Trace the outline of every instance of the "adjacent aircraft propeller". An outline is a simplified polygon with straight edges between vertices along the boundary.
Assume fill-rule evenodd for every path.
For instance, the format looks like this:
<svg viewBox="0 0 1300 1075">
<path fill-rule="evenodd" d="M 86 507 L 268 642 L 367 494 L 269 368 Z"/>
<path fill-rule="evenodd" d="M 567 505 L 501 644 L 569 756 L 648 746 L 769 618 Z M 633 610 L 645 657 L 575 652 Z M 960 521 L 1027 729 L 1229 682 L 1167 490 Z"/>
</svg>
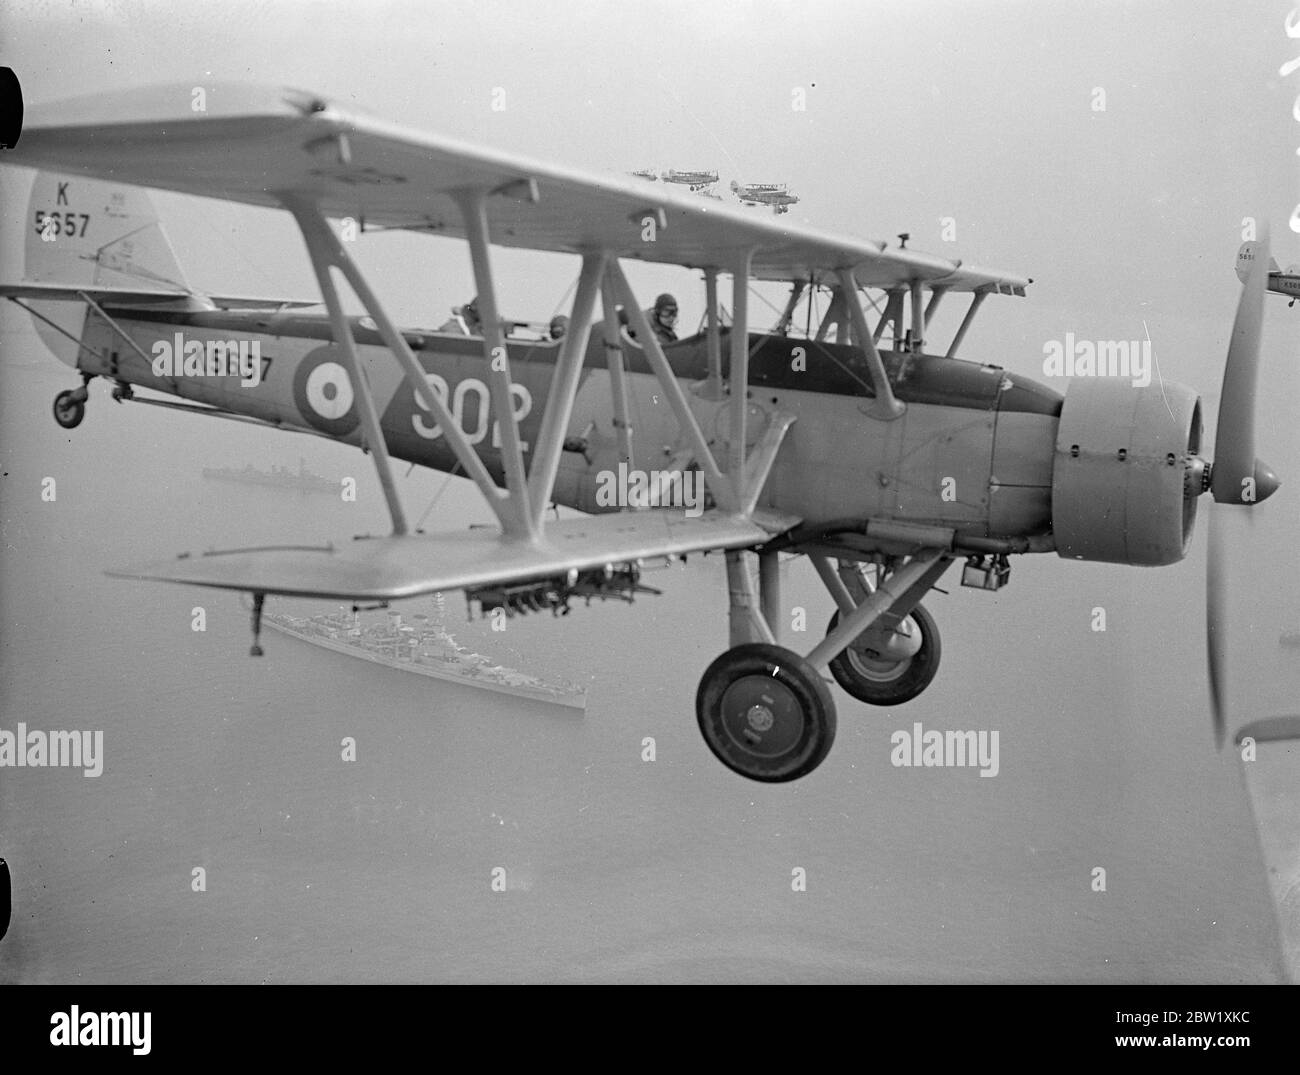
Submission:
<svg viewBox="0 0 1300 1075">
<path fill-rule="evenodd" d="M 1215 449 L 1216 457 L 1211 475 L 1211 492 L 1215 502 L 1240 504 L 1263 501 L 1277 489 L 1278 481 L 1271 468 L 1256 458 L 1254 440 L 1256 387 L 1269 249 L 1268 228 L 1264 225 L 1259 238 L 1259 256 L 1253 261 L 1239 300 L 1226 362 L 1216 429 Z"/>
<path fill-rule="evenodd" d="M 1207 661 L 1210 695 L 1212 724 L 1217 748 L 1222 748 L 1225 738 L 1226 728 L 1224 710 L 1224 680 L 1223 657 L 1226 647 L 1221 633 L 1226 607 L 1222 563 L 1223 539 L 1216 512 L 1211 514 L 1208 531 L 1207 575 L 1206 592 L 1206 629 Z"/>
<path fill-rule="evenodd" d="M 1216 504 L 1252 505 L 1269 497 L 1280 483 L 1270 467 L 1255 457 L 1255 404 L 1264 296 L 1269 258 L 1269 238 L 1266 224 L 1259 235 L 1259 254 L 1252 263 L 1241 292 L 1226 361 L 1215 438 L 1215 459 L 1209 474 L 1209 488 Z M 1226 578 L 1221 527 L 1212 514 L 1209 524 L 1206 612 L 1207 663 L 1213 726 L 1217 747 L 1222 747 L 1226 732 L 1224 705 Z"/>
</svg>

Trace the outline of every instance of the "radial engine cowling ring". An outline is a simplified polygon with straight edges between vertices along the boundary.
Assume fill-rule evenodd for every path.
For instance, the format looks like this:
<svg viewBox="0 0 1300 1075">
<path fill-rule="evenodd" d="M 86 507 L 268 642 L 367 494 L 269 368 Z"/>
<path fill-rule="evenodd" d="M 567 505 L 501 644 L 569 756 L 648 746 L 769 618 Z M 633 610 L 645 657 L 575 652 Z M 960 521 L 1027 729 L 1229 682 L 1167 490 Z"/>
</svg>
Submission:
<svg viewBox="0 0 1300 1075">
<path fill-rule="evenodd" d="M 1058 555 L 1066 558 L 1154 566 L 1181 561 L 1190 540 L 1205 464 L 1200 460 L 1201 418 L 1199 395 L 1187 387 L 1166 381 L 1137 388 L 1125 379 L 1075 380 L 1066 393 L 1056 439 L 1052 485 L 1052 523 Z"/>
</svg>

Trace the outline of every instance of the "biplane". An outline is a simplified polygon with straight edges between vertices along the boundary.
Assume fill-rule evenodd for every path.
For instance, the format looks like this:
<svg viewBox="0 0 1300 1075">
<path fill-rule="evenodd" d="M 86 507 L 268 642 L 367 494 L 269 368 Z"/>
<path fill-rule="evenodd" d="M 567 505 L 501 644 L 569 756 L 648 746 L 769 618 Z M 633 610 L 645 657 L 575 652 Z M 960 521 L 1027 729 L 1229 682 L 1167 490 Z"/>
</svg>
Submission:
<svg viewBox="0 0 1300 1075">
<path fill-rule="evenodd" d="M 1270 257 L 1266 248 L 1261 250 L 1259 242 L 1248 241 L 1243 243 L 1239 249 L 1236 260 L 1236 274 L 1243 283 L 1247 281 L 1253 264 L 1257 259 L 1266 262 L 1268 266 L 1265 286 L 1267 291 L 1290 298 L 1289 306 L 1293 306 L 1300 295 L 1300 265 L 1293 264 L 1283 270 L 1274 257 Z"/>
<path fill-rule="evenodd" d="M 699 193 L 710 187 L 718 181 L 719 175 L 716 170 L 684 170 L 670 169 L 663 172 L 660 177 L 666 183 L 688 186 L 691 191 Z"/>
<path fill-rule="evenodd" d="M 267 547 L 187 555 L 114 571 L 116 575 L 251 593 L 254 653 L 265 599 L 271 595 L 381 603 L 459 589 L 485 609 L 566 611 L 574 597 L 626 599 L 640 592 L 644 560 L 720 551 L 728 577 L 730 647 L 704 670 L 696 696 L 696 717 L 707 746 L 730 769 L 757 782 L 793 781 L 824 760 L 836 734 L 836 708 L 824 672 L 860 703 L 890 707 L 917 697 L 933 680 L 940 662 L 940 631 L 921 601 L 958 560 L 963 584 L 994 591 L 1009 581 L 1011 556 L 1034 553 L 1131 565 L 1168 565 L 1184 558 L 1202 493 L 1220 504 L 1257 505 L 1278 486 L 1273 471 L 1255 459 L 1253 419 L 1267 244 L 1248 270 L 1228 353 L 1213 464 L 1203 453 L 1200 396 L 1171 381 L 1139 388 L 1119 379 L 1075 379 L 1065 394 L 992 364 L 957 357 L 975 317 L 989 296 L 1024 296 L 1030 279 L 876 242 L 825 233 L 623 176 L 589 174 L 390 125 L 300 90 L 224 85 L 208 92 L 207 112 L 193 113 L 188 85 L 85 98 L 31 110 L 19 143 L 0 159 L 40 169 L 29 207 L 26 280 L 0 286 L 0 294 L 31 312 L 46 343 L 83 378 L 55 401 L 55 419 L 67 429 L 82 421 L 92 377 L 112 382 L 114 396 L 333 438 L 370 453 L 384 494 L 392 533 L 312 547 Z M 320 288 L 325 313 L 285 300 L 197 294 L 187 286 L 142 186 L 280 209 L 294 217 Z M 482 337 L 398 328 L 330 222 L 342 220 L 464 242 L 477 286 Z M 504 330 L 493 267 L 494 246 L 568 254 L 579 261 L 568 332 L 560 341 L 517 340 Z M 393 476 L 394 458 L 469 478 L 494 514 L 497 530 L 412 531 Z M 701 332 L 669 344 L 656 339 L 624 267 L 637 261 L 683 266 L 702 274 L 706 314 Z M 837 606 L 823 637 L 802 654 L 781 644 L 780 555 L 807 555 Z M 752 330 L 749 291 L 757 280 L 788 284 L 789 299 L 771 331 Z M 970 302 L 946 348 L 930 341 L 935 308 L 950 295 Z M 1220 648 L 1212 586 L 1209 665 L 1216 731 L 1221 742 Z M 599 496 L 612 473 L 645 479 L 613 506 Z M 687 478 L 704 483 L 704 510 L 693 512 L 673 498 Z M 231 350 L 262 365 L 253 379 L 211 363 Z M 337 281 L 349 284 L 366 314 L 346 314 Z M 552 502 L 588 514 L 548 521 Z M 725 325 L 719 294 L 730 278 L 730 315 Z"/>
<path fill-rule="evenodd" d="M 776 214 L 788 213 L 790 206 L 799 202 L 798 196 L 790 193 L 788 184 L 742 184 L 733 180 L 729 187 L 742 203 L 750 205 L 763 205 L 772 207 Z"/>
</svg>

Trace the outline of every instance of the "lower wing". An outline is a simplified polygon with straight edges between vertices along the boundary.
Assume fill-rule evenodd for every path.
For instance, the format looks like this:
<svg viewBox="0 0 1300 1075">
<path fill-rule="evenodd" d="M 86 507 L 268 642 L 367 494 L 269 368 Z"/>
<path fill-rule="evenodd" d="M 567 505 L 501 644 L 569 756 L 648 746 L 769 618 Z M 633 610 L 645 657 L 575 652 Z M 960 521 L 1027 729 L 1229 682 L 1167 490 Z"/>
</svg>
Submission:
<svg viewBox="0 0 1300 1075">
<path fill-rule="evenodd" d="M 508 539 L 486 529 L 357 539 L 340 545 L 273 547 L 203 553 L 109 571 L 112 576 L 299 597 L 383 601 L 414 597 L 442 590 L 455 590 L 547 577 L 643 559 L 716 549 L 753 548 L 792 528 L 800 521 L 792 516 L 762 512 L 746 517 L 710 511 L 693 518 L 679 509 L 657 509 L 552 521 L 535 543 Z"/>
</svg>

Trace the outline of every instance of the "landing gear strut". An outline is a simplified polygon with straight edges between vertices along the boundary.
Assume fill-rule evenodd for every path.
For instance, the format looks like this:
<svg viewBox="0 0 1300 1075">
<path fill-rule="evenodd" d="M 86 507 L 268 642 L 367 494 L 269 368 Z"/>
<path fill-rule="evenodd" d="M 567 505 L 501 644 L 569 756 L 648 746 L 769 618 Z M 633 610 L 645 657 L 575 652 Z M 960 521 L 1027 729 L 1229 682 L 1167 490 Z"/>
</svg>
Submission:
<svg viewBox="0 0 1300 1075">
<path fill-rule="evenodd" d="M 83 385 L 76 389 L 63 391 L 56 395 L 53 406 L 54 419 L 62 428 L 73 429 L 80 425 L 84 417 L 86 402 L 88 398 L 88 385 L 94 374 L 83 374 Z"/>
<path fill-rule="evenodd" d="M 264 652 L 260 644 L 261 623 L 265 596 L 264 592 L 257 592 L 252 594 L 253 604 L 251 617 L 252 623 L 252 644 L 250 648 L 250 656 L 257 657 L 263 656 Z"/>
<path fill-rule="evenodd" d="M 842 561 L 838 573 L 824 553 L 811 550 L 808 555 L 839 606 L 826 636 L 805 658 L 777 644 L 771 626 L 781 618 L 777 553 L 769 549 L 759 552 L 761 596 L 756 593 L 741 551 L 727 552 L 732 648 L 715 660 L 704 674 L 696 695 L 697 722 L 709 748 L 725 766 L 750 779 L 765 782 L 791 781 L 812 772 L 828 754 L 835 737 L 837 712 L 823 673 L 827 668 L 852 696 L 874 705 L 895 705 L 919 695 L 936 675 L 940 654 L 938 628 L 919 602 L 952 562 L 952 553 L 940 548 L 922 549 L 907 558 L 893 558 L 872 587 L 856 563 Z"/>
</svg>

